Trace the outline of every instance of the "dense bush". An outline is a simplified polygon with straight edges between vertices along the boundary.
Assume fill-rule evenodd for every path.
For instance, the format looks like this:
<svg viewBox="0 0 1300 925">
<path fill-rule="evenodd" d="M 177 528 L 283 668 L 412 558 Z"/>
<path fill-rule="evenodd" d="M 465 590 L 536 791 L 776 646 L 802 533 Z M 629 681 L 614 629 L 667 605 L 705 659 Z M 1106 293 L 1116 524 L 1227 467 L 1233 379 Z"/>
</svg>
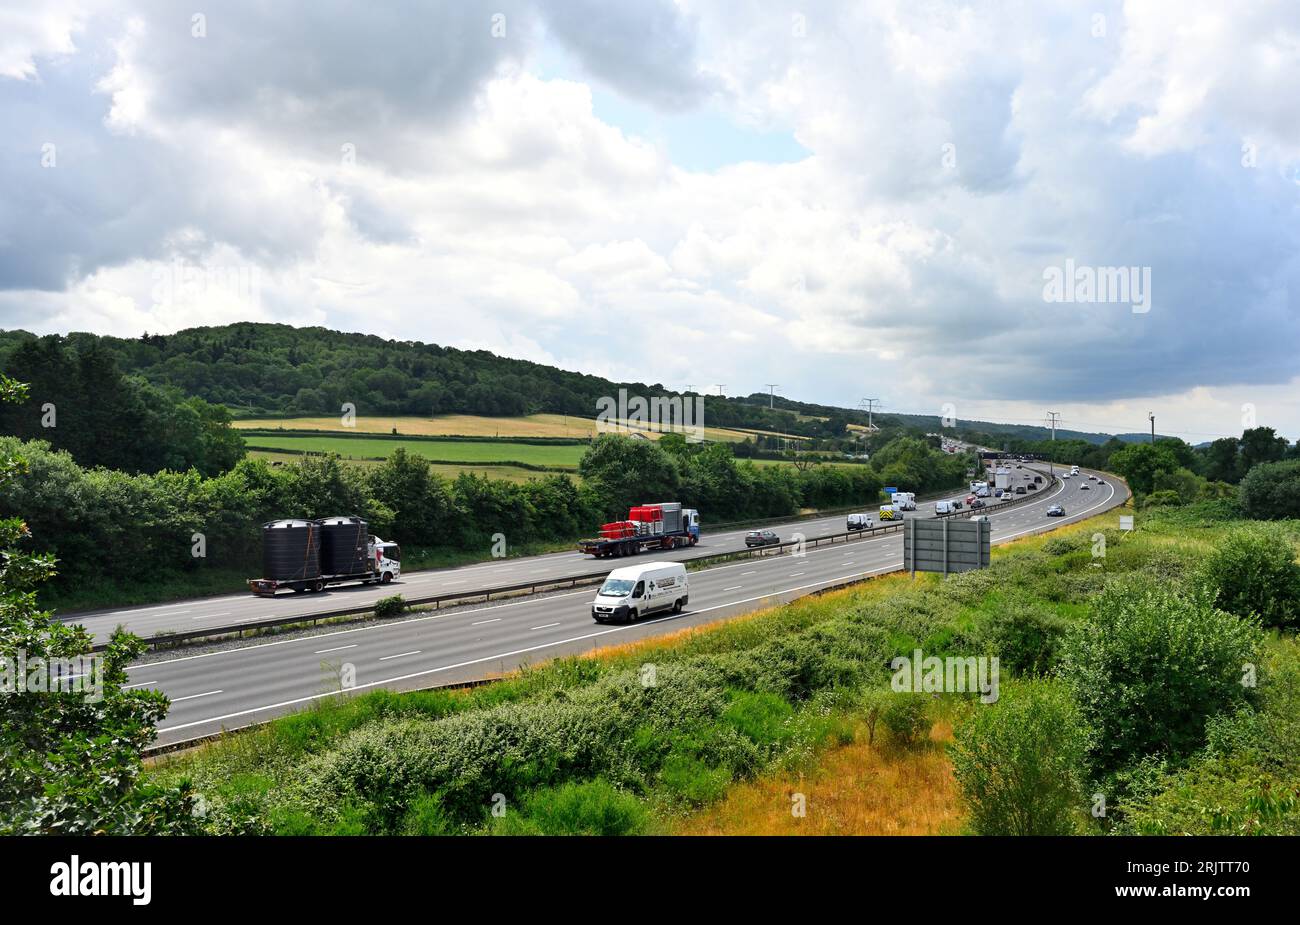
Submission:
<svg viewBox="0 0 1300 925">
<path fill-rule="evenodd" d="M 636 797 L 615 787 L 606 780 L 598 778 L 588 782 L 569 782 L 553 788 L 545 788 L 527 795 L 516 809 L 506 808 L 504 816 L 494 818 L 490 831 L 494 834 L 589 835 L 615 836 L 640 834 L 644 829 L 648 818 L 647 809 Z"/>
<path fill-rule="evenodd" d="M 1300 459 L 1282 462 L 1262 463 L 1251 468 L 1240 484 L 1240 503 L 1245 515 L 1253 519 L 1265 520 L 1288 518 L 1300 518 Z"/>
<path fill-rule="evenodd" d="M 1089 762 L 1099 778 L 1117 771 L 1149 755 L 1183 759 L 1204 743 L 1206 723 L 1216 714 L 1231 711 L 1248 700 L 1248 689 L 1242 685 L 1245 664 L 1257 662 L 1260 633 L 1255 626 L 1215 607 L 1208 596 L 1196 590 L 1186 594 L 1166 584 L 1142 576 L 1106 588 L 1093 600 L 1088 618 L 1072 628 L 1063 645 L 1059 674 L 1068 684 L 1090 733 Z"/>
<path fill-rule="evenodd" d="M 1068 622 L 1037 603 L 1020 596 L 1015 596 L 999 606 L 996 612 L 978 621 L 969 633 L 969 637 L 976 650 L 988 656 L 998 656 L 1000 669 L 1009 670 L 1018 675 L 1042 676 L 1052 673 L 1055 669 L 1061 643 L 1069 626 Z"/>
<path fill-rule="evenodd" d="M 1204 561 L 1199 575 L 1219 608 L 1242 617 L 1256 616 L 1267 626 L 1287 626 L 1295 624 L 1300 617 L 1300 566 L 1295 562 L 1296 548 L 1287 532 L 1271 525 L 1256 525 L 1232 531 Z"/>
<path fill-rule="evenodd" d="M 1183 504 L 1185 500 L 1174 490 L 1160 490 L 1141 497 L 1141 505 L 1144 509 L 1149 508 L 1167 506 L 1177 506 Z"/>
<path fill-rule="evenodd" d="M 376 617 L 385 618 L 401 615 L 407 608 L 407 604 L 401 594 L 381 598 L 374 604 L 374 613 Z"/>
<path fill-rule="evenodd" d="M 954 773 L 970 812 L 970 827 L 979 835 L 1060 835 L 1074 832 L 1083 813 L 1082 775 L 1085 739 L 1076 709 L 1064 687 L 1058 683 L 1039 681 L 1003 686 L 996 704 L 973 706 L 955 729 L 951 754 Z"/>
<path fill-rule="evenodd" d="M 880 721 L 889 734 L 891 741 L 904 747 L 914 747 L 926 738 L 930 727 L 927 706 L 927 695 L 916 693 L 895 693 L 884 705 L 880 714 Z"/>
</svg>

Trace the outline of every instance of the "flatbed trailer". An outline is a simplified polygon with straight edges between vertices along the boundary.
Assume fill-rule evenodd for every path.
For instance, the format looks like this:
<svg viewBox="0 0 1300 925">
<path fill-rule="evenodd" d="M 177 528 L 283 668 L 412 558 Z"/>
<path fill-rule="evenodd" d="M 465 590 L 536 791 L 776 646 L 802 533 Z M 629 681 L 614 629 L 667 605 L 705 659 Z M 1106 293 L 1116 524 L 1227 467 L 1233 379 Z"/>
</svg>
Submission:
<svg viewBox="0 0 1300 925">
<path fill-rule="evenodd" d="M 392 572 L 386 572 L 381 575 L 373 569 L 352 574 L 342 575 L 323 575 L 313 579 L 280 581 L 272 579 L 249 579 L 247 583 L 253 593 L 260 596 L 273 596 L 280 590 L 291 590 L 298 593 L 321 592 L 328 586 L 358 581 L 364 584 L 378 583 L 386 584 L 392 580 Z"/>
<path fill-rule="evenodd" d="M 675 548 L 697 545 L 698 535 L 681 533 L 671 535 L 643 536 L 615 539 L 594 538 L 581 540 L 578 545 L 579 551 L 597 558 L 620 557 L 639 554 L 643 549 L 670 550 Z"/>
<path fill-rule="evenodd" d="M 700 528 L 698 511 L 684 507 L 678 502 L 661 502 L 631 507 L 627 520 L 610 522 L 602 525 L 600 536 L 579 541 L 578 548 L 582 553 L 597 558 L 623 557 L 638 554 L 644 549 L 669 550 L 680 547 L 693 546 L 698 543 Z"/>
</svg>

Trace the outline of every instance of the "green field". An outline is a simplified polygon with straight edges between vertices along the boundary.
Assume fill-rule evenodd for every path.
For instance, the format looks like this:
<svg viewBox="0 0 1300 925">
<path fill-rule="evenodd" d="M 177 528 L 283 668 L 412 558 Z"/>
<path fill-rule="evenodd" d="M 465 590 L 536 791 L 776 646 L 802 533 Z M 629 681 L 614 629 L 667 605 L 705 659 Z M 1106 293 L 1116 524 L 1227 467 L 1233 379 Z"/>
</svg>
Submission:
<svg viewBox="0 0 1300 925">
<path fill-rule="evenodd" d="M 244 439 L 250 449 L 275 450 L 303 453 L 336 453 L 346 458 L 365 459 L 384 459 L 401 446 L 409 453 L 442 462 L 476 464 L 514 462 L 550 468 L 576 470 L 586 445 L 544 445 L 506 442 L 446 441 L 425 439 L 407 440 L 356 438 L 349 437 L 272 435 L 251 435 Z"/>
<path fill-rule="evenodd" d="M 482 465 L 433 463 L 428 466 L 430 471 L 449 480 L 453 480 L 462 473 L 466 473 L 489 479 L 498 479 L 516 483 L 521 483 L 544 477 L 547 473 L 514 465 Z M 290 464 L 303 458 L 301 454 L 263 450 L 251 450 L 248 456 L 274 463 Z M 375 459 L 361 459 L 353 458 L 345 460 L 347 464 L 367 468 L 380 465 L 382 461 Z M 577 481 L 581 481 L 580 476 L 572 472 L 571 477 Z"/>
</svg>

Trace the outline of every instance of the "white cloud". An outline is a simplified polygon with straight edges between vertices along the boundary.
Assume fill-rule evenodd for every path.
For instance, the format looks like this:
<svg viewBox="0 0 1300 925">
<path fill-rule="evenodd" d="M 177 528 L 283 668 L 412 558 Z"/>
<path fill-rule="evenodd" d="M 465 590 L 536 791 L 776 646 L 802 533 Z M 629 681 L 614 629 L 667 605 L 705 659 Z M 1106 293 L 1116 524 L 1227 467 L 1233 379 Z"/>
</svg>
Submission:
<svg viewBox="0 0 1300 925">
<path fill-rule="evenodd" d="M 1230 429 L 1239 395 L 1267 394 L 1260 417 L 1300 431 L 1300 409 L 1283 398 L 1298 372 L 1300 233 L 1297 229 L 1296 13 L 1281 2 L 1229 13 L 1214 5 L 1102 4 L 1106 34 L 1093 35 L 1092 11 L 1027 2 L 990 12 L 951 3 L 819 4 L 798 32 L 789 12 L 750 2 L 542 7 L 520 1 L 505 7 L 507 36 L 494 39 L 489 14 L 459 3 L 424 12 L 369 5 L 225 4 L 208 16 L 206 38 L 193 38 L 189 20 L 154 2 L 28 17 L 0 47 L 0 118 L 15 129 L 0 156 L 0 324 L 43 330 L 88 329 L 126 335 L 251 318 L 328 326 L 493 350 L 581 370 L 678 386 L 723 381 L 734 395 L 780 380 L 787 395 L 853 406 L 861 394 L 881 395 L 896 410 L 936 410 L 945 400 L 1037 420 L 1046 403 L 1124 421 L 1157 400 L 1186 431 Z M 744 163 L 704 173 L 679 169 L 658 147 L 594 116 L 589 80 L 667 112 L 706 107 L 748 125 L 790 132 L 812 155 L 792 164 Z M 1151 266 L 1155 299 L 1148 315 L 1121 305 L 1058 305 L 1042 301 L 1042 271 L 1069 258 L 1082 265 Z M 252 306 L 216 288 L 161 307 L 151 298 L 154 274 L 178 261 L 198 267 L 256 267 L 261 298 Z M 533 65 L 549 42 L 563 46 L 580 72 L 540 79 Z M 58 167 L 40 167 L 41 144 L 57 142 Z M 1258 144 L 1259 165 L 1243 166 L 1243 140 Z"/>
</svg>

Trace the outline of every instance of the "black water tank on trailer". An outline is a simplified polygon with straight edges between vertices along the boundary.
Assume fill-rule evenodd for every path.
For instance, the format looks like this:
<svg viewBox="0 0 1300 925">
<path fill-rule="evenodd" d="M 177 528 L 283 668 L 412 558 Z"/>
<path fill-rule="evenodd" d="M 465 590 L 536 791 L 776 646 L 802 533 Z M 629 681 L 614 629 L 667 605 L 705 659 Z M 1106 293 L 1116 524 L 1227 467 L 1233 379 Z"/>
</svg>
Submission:
<svg viewBox="0 0 1300 925">
<path fill-rule="evenodd" d="M 263 577 L 278 581 L 310 580 L 321 576 L 320 539 L 321 528 L 312 520 L 286 519 L 263 524 Z"/>
<path fill-rule="evenodd" d="M 321 570 L 328 575 L 354 575 L 369 569 L 368 537 L 368 524 L 360 518 L 339 516 L 319 520 L 321 536 Z"/>
</svg>

